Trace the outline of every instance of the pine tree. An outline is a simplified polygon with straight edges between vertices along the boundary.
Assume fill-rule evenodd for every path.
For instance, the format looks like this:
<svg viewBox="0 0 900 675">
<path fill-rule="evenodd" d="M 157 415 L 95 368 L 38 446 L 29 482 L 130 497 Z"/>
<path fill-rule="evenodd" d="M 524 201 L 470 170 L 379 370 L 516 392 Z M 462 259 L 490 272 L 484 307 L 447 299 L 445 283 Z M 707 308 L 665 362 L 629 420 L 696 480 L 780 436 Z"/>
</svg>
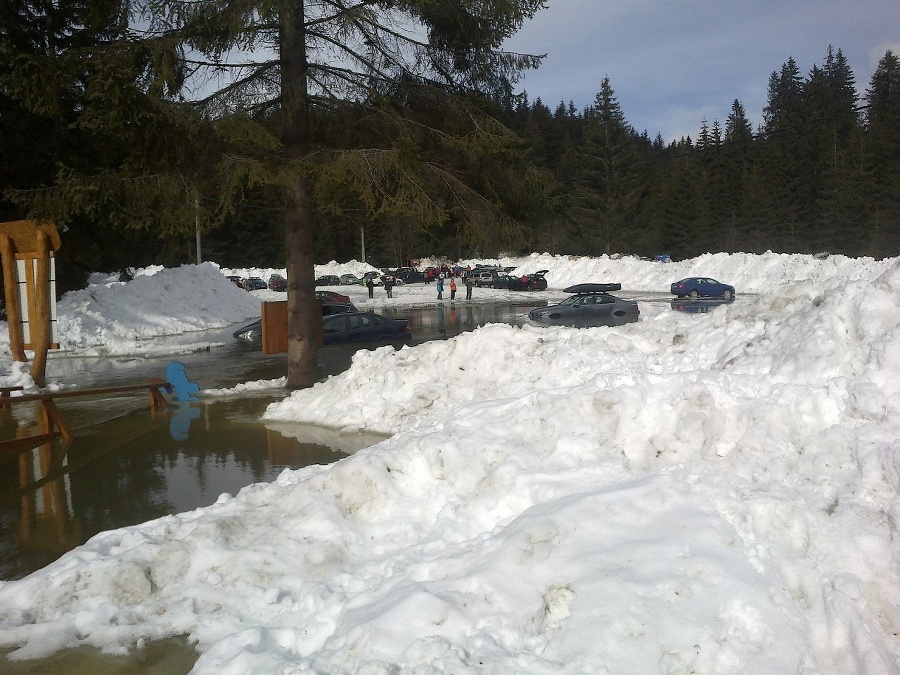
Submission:
<svg viewBox="0 0 900 675">
<path fill-rule="evenodd" d="M 609 80 L 606 76 L 592 106 L 587 110 L 584 117 L 584 132 L 578 160 L 578 170 L 572 202 L 567 214 L 575 224 L 585 245 L 586 252 L 611 254 L 623 250 L 640 210 L 643 197 L 643 185 L 638 176 L 638 158 L 635 135 L 626 120 Z"/>
<path fill-rule="evenodd" d="M 283 214 L 288 282 L 288 383 L 293 388 L 315 383 L 316 324 L 320 321 L 314 300 L 315 212 L 337 207 L 333 198 L 355 198 L 374 218 L 409 217 L 420 223 L 453 224 L 463 238 L 488 225 L 510 233 L 515 224 L 498 206 L 511 181 L 524 183 L 519 166 L 507 161 L 523 155 L 514 136 L 490 118 L 468 93 L 507 97 L 520 70 L 538 65 L 539 58 L 505 52 L 501 46 L 542 4 L 541 0 L 468 0 L 458 3 L 381 0 L 329 3 L 288 0 L 251 2 L 164 0 L 122 0 L 121 8 L 144 18 L 141 26 L 124 28 L 126 35 L 81 58 L 84 64 L 102 75 L 82 118 L 96 134 L 132 140 L 133 151 L 114 167 L 119 173 L 93 177 L 96 187 L 139 172 L 160 176 L 164 210 L 174 222 L 194 202 L 198 187 L 190 183 L 199 149 L 222 147 L 201 136 L 206 121 L 230 150 L 214 160 L 221 170 L 223 210 L 231 209 L 241 190 L 262 185 L 278 187 Z M 370 131 L 366 145 L 326 144 L 316 122 L 354 108 L 353 120 Z M 135 182 L 134 199 L 120 217 L 134 220 L 147 206 L 148 183 Z M 467 180 L 478 169 L 477 189 Z"/>
<path fill-rule="evenodd" d="M 866 159 L 871 188 L 871 201 L 869 227 L 871 234 L 873 250 L 885 255 L 900 255 L 900 58 L 889 49 L 879 62 L 866 93 Z"/>
<path fill-rule="evenodd" d="M 820 168 L 817 173 L 821 180 L 817 229 L 823 250 L 841 250 L 858 255 L 865 250 L 864 214 L 865 210 L 863 203 L 867 180 L 861 133 L 861 122 L 858 110 L 854 75 L 840 49 L 836 52 L 829 46 L 822 70 L 823 76 L 819 94 L 817 117 L 821 120 L 817 129 L 821 146 Z M 808 86 L 812 87 L 812 78 Z"/>
<path fill-rule="evenodd" d="M 803 81 L 794 58 L 790 58 L 782 67 L 781 72 L 770 75 L 767 104 L 764 110 L 764 128 L 763 159 L 771 190 L 771 209 L 767 220 L 766 247 L 776 251 L 793 250 L 802 242 L 804 236 L 802 221 L 804 207 L 808 205 L 807 181 L 804 172 L 807 168 L 802 160 L 805 156 L 799 131 L 803 121 Z"/>
<path fill-rule="evenodd" d="M 742 242 L 746 241 L 744 234 L 747 222 L 744 216 L 745 206 L 744 199 L 746 195 L 745 184 L 752 159 L 754 148 L 752 127 L 746 115 L 745 109 L 739 100 L 735 99 L 732 103 L 731 110 L 726 121 L 723 144 L 724 182 L 722 195 L 726 221 L 723 226 L 725 234 L 725 250 L 732 251 L 742 250 Z"/>
</svg>

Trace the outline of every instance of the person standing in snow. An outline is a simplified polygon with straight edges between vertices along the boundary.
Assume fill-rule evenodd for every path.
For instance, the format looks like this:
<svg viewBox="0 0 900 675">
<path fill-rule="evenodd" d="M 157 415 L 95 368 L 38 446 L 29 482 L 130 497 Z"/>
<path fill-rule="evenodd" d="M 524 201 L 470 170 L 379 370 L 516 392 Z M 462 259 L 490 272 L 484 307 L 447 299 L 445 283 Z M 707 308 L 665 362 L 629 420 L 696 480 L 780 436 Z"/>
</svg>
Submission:
<svg viewBox="0 0 900 675">
<path fill-rule="evenodd" d="M 386 276 L 383 281 L 384 285 L 384 289 L 388 298 L 392 298 L 393 279 L 389 276 Z"/>
<path fill-rule="evenodd" d="M 439 276 L 436 281 L 437 299 L 442 301 L 443 285 L 443 277 Z"/>
<path fill-rule="evenodd" d="M 466 292 L 466 300 L 472 300 L 472 291 L 474 284 L 474 279 L 471 274 L 467 274 L 465 278 Z"/>
<path fill-rule="evenodd" d="M 368 289 L 368 296 L 371 300 L 374 296 L 374 282 L 372 277 L 369 277 L 367 281 L 366 285 Z"/>
<path fill-rule="evenodd" d="M 457 287 L 455 280 L 452 276 L 449 283 L 450 295 L 450 299 L 454 301 L 456 295 Z"/>
</svg>

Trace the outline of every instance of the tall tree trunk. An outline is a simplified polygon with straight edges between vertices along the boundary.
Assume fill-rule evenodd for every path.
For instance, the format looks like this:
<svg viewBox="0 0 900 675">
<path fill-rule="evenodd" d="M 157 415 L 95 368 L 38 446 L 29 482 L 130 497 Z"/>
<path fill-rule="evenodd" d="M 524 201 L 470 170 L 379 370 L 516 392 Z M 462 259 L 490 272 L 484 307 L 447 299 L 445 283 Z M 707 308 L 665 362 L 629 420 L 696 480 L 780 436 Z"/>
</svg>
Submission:
<svg viewBox="0 0 900 675">
<path fill-rule="evenodd" d="M 285 235 L 288 317 L 288 386 L 295 389 L 312 386 L 316 380 L 316 354 L 319 344 L 321 316 L 314 292 L 315 238 L 311 188 L 306 177 L 297 177 L 285 196 Z M 280 53 L 283 115 L 282 140 L 286 160 L 290 166 L 307 152 L 310 142 L 310 127 L 307 97 L 306 38 L 304 24 L 304 4 L 295 0 L 287 0 L 282 4 Z"/>
</svg>

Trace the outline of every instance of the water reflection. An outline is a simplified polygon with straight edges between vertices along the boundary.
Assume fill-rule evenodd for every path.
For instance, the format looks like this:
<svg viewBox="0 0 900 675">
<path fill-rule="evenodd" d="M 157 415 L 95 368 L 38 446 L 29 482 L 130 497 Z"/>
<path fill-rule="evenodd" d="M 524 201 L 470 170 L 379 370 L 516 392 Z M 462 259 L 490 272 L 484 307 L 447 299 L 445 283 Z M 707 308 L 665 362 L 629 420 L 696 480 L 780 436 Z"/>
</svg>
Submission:
<svg viewBox="0 0 900 675">
<path fill-rule="evenodd" d="M 213 504 L 223 492 L 233 494 L 251 483 L 273 480 L 286 468 L 329 463 L 384 439 L 361 430 L 332 430 L 300 425 L 261 423 L 266 405 L 287 395 L 287 390 L 270 390 L 266 393 L 244 393 L 240 398 L 173 405 L 156 414 L 149 413 L 145 395 L 119 395 L 102 398 L 72 398 L 59 405 L 66 422 L 75 432 L 75 439 L 67 446 L 60 440 L 0 455 L 0 580 L 19 578 L 49 563 L 101 531 L 127 526 Z M 240 383 L 284 377 L 286 369 L 285 355 L 267 355 L 231 337 L 230 328 L 183 338 L 186 344 L 201 346 L 178 356 L 191 380 L 205 389 L 233 387 Z M 409 320 L 416 344 L 469 331 L 489 323 L 525 324 L 529 309 L 546 304 L 546 297 L 533 296 L 518 304 L 480 304 L 457 301 L 422 307 L 387 307 L 380 314 Z M 135 383 L 163 377 L 172 352 L 157 356 L 81 357 L 55 353 L 48 362 L 48 377 L 63 386 L 93 387 Z M 40 406 L 22 403 L 0 414 L 1 438 L 38 435 L 41 423 Z M 349 367 L 355 347 L 329 347 L 319 351 L 318 369 L 322 379 Z"/>
<path fill-rule="evenodd" d="M 62 650 L 48 657 L 34 660 L 10 662 L 5 659 L 5 654 L 12 650 L 0 651 L 0 675 L 46 675 L 50 673 L 64 673 L 68 675 L 123 675 L 137 673 L 148 675 L 180 675 L 189 673 L 197 661 L 198 654 L 185 638 L 174 638 L 166 640 L 148 642 L 123 655 L 108 654 L 90 646 Z"/>
<path fill-rule="evenodd" d="M 282 470 L 316 464 L 328 464 L 381 438 L 345 435 L 342 451 L 309 439 L 300 430 L 288 435 L 290 424 L 278 430 L 266 427 L 258 421 L 271 398 L 259 398 L 175 406 L 153 416 L 142 402 L 133 398 L 131 411 L 77 431 L 69 444 L 59 439 L 0 457 L 0 521 L 4 526 L 0 541 L 0 579 L 17 579 L 49 563 L 101 531 L 131 525 L 213 504 L 222 493 L 234 494 L 251 483 L 274 480 Z M 7 437 L 33 436 L 41 433 L 37 408 L 32 419 L 17 420 L 10 416 L 3 420 Z"/>
<path fill-rule="evenodd" d="M 422 307 L 399 306 L 382 308 L 379 313 L 389 318 L 408 319 L 415 344 L 457 335 L 490 323 L 501 323 L 520 326 L 528 321 L 528 312 L 533 308 L 546 306 L 546 299 L 542 297 L 529 298 L 516 304 L 506 303 L 473 303 L 462 301 L 440 303 L 436 306 Z"/>
<path fill-rule="evenodd" d="M 670 302 L 672 310 L 688 313 L 708 313 L 720 305 L 733 303 L 735 299 L 733 297 L 729 299 L 719 298 L 700 298 L 696 299 L 682 298 L 674 299 Z"/>
</svg>

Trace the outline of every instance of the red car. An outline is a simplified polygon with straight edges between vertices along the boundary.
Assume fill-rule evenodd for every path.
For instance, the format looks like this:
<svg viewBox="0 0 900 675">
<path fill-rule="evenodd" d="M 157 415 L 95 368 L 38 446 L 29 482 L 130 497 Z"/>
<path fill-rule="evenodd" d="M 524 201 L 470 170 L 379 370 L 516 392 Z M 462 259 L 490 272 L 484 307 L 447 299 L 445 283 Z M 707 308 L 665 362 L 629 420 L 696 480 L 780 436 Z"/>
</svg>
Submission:
<svg viewBox="0 0 900 675">
<path fill-rule="evenodd" d="M 316 296 L 320 301 L 336 303 L 350 303 L 350 299 L 349 296 L 333 291 L 320 291 L 316 291 Z"/>
</svg>

